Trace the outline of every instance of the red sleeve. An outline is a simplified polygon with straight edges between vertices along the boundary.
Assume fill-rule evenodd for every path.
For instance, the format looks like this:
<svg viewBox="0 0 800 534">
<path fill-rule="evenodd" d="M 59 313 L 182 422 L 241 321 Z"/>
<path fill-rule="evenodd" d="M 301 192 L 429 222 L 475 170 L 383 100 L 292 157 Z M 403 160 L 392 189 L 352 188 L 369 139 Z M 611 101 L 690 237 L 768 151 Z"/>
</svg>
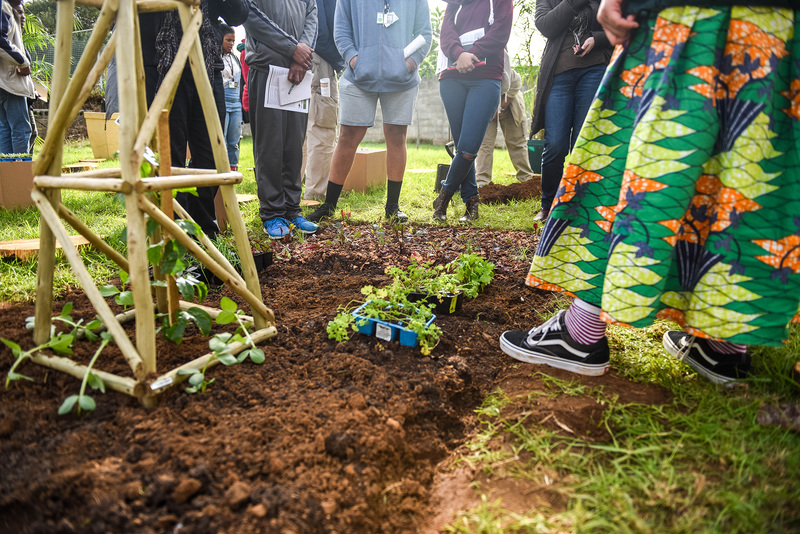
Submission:
<svg viewBox="0 0 800 534">
<path fill-rule="evenodd" d="M 502 54 L 502 50 L 506 47 L 509 39 L 513 23 L 513 0 L 495 0 L 494 5 L 494 22 L 485 35 L 475 42 L 469 52 L 480 58 L 487 57 L 492 57 L 498 54 Z"/>
<path fill-rule="evenodd" d="M 241 54 L 240 59 L 242 74 L 242 78 L 244 86 L 243 90 L 242 101 L 243 109 L 249 112 L 249 94 L 248 90 L 247 83 L 249 68 L 245 60 L 245 50 L 242 50 Z"/>
<path fill-rule="evenodd" d="M 442 51 L 449 60 L 455 62 L 464 50 L 461 44 L 458 33 L 455 28 L 454 19 L 459 7 L 453 4 L 448 4 L 444 16 L 440 32 L 440 46 Z"/>
</svg>

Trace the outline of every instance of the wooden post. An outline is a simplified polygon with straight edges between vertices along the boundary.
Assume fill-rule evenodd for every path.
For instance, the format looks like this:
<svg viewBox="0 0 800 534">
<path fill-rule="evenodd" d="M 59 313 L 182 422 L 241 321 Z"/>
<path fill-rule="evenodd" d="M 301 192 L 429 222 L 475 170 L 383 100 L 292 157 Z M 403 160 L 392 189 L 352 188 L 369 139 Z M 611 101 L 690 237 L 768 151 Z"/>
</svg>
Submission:
<svg viewBox="0 0 800 534">
<path fill-rule="evenodd" d="M 51 313 L 53 298 L 53 285 L 55 266 L 55 237 L 45 221 L 40 221 L 40 248 L 38 260 L 35 323 L 33 335 L 35 343 L 42 344 L 50 339 Z M 74 20 L 74 0 L 60 0 L 57 4 L 56 42 L 54 60 L 55 64 L 67 65 L 71 64 L 72 36 L 72 28 Z M 69 69 L 60 69 L 53 74 L 49 109 L 56 110 L 59 106 L 69 81 Z M 52 162 L 46 170 L 48 175 L 61 175 L 63 144 L 58 142 L 52 149 Z M 61 204 L 61 190 L 52 190 L 47 193 L 48 198 L 55 204 Z"/>
<path fill-rule="evenodd" d="M 158 143 L 161 148 L 159 155 L 159 168 L 162 177 L 168 177 L 171 173 L 171 149 L 169 127 L 169 111 L 165 109 L 161 111 L 158 133 Z M 176 320 L 179 307 L 180 296 L 173 275 L 166 276 L 167 282 L 166 294 L 168 311 L 171 324 Z M 161 193 L 160 208 L 169 219 L 174 219 L 172 190 L 163 190 Z M 170 233 L 163 229 L 165 243 L 170 237 Z"/>
<path fill-rule="evenodd" d="M 154 307 L 150 289 L 147 253 L 147 241 L 145 219 L 138 205 L 139 193 L 134 191 L 126 195 L 128 261 L 130 265 L 130 282 L 134 305 L 137 311 L 136 320 L 136 346 L 144 363 L 145 374 L 156 372 L 156 365 Z M 133 185 L 139 180 L 139 165 L 133 153 L 133 146 L 136 138 L 138 110 L 138 98 L 136 84 L 136 70 L 135 51 L 132 45 L 118 47 L 117 54 L 119 98 L 121 120 L 119 136 L 120 162 L 123 180 Z M 117 34 L 121 43 L 135 43 L 135 0 L 121 0 L 117 18 Z"/>
</svg>

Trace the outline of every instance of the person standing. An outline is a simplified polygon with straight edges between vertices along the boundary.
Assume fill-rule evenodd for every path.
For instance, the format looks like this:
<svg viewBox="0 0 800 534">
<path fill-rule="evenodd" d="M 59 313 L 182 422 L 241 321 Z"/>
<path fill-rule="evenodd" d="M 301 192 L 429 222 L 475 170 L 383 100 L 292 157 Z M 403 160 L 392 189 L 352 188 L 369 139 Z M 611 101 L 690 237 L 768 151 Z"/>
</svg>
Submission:
<svg viewBox="0 0 800 534">
<path fill-rule="evenodd" d="M 479 196 L 475 173 L 475 160 L 485 135 L 488 124 L 497 111 L 500 102 L 501 84 L 504 68 L 504 50 L 510 36 L 513 19 L 513 0 L 446 0 L 448 3 L 442 24 L 440 41 L 441 51 L 453 66 L 440 73 L 440 93 L 447 115 L 455 146 L 455 154 L 446 178 L 433 205 L 433 219 L 446 222 L 447 208 L 453 195 L 459 190 L 466 207 L 465 213 L 460 219 L 460 223 L 478 219 Z"/>
<path fill-rule="evenodd" d="M 0 77 L 0 153 L 28 153 L 31 130 L 27 100 L 37 97 L 31 75 L 31 62 L 24 48 L 19 20 L 14 8 L 21 4 L 21 0 L 4 0 L 0 12 L 0 66 L 2 70 Z"/>
<path fill-rule="evenodd" d="M 598 13 L 606 31 L 618 46 L 561 180 L 558 199 L 545 225 L 526 282 L 530 286 L 574 295 L 573 305 L 536 328 L 502 334 L 501 349 L 518 360 L 549 365 L 582 374 L 603 374 L 609 367 L 606 322 L 644 328 L 658 318 L 672 320 L 684 328 L 664 333 L 663 347 L 710 382 L 728 385 L 749 375 L 751 362 L 746 345 L 780 346 L 787 337 L 789 324 L 800 322 L 800 146 L 797 129 L 800 119 L 800 16 L 777 1 L 775 6 L 741 6 L 718 3 L 713 6 L 674 5 L 674 1 L 603 0 Z"/>
<path fill-rule="evenodd" d="M 346 178 L 353 164 L 358 146 L 369 128 L 373 126 L 377 104 L 380 99 L 386 144 L 387 192 L 385 215 L 390 220 L 407 221 L 407 215 L 400 210 L 399 200 L 406 163 L 406 131 L 411 123 L 420 81 L 418 66 L 428 53 L 431 43 L 430 13 L 427 0 L 338 0 L 335 17 L 334 41 L 348 66 L 340 81 L 340 135 L 334 153 L 324 202 L 308 218 L 314 222 L 333 215 Z M 421 45 L 406 57 L 404 49 L 415 40 Z"/>
<path fill-rule="evenodd" d="M 498 126 L 502 129 L 505 143 L 512 163 L 516 170 L 516 178 L 520 183 L 533 178 L 533 172 L 529 160 L 526 133 L 527 119 L 522 89 L 522 77 L 510 67 L 510 58 L 506 52 L 505 57 L 505 65 L 502 82 L 500 107 L 488 126 L 486 134 L 481 145 L 476 161 L 476 180 L 479 188 L 492 182 L 493 155 Z"/>
<path fill-rule="evenodd" d="M 241 77 L 241 66 L 238 59 L 233 51 L 235 40 L 235 32 L 230 26 L 222 24 L 220 27 L 222 35 L 222 60 L 223 64 L 222 77 L 224 90 L 225 110 L 225 119 L 223 123 L 223 129 L 229 161 L 232 170 L 238 170 L 239 152 L 239 145 L 242 128 Z"/>
<path fill-rule="evenodd" d="M 535 26 L 547 39 L 538 77 L 531 130 L 533 134 L 545 129 L 545 145 L 542 157 L 542 210 L 534 216 L 534 220 L 541 221 L 547 219 L 563 170 L 565 159 L 573 146 L 612 54 L 613 48 L 597 20 L 598 0 L 538 0 L 535 7 Z"/>
<path fill-rule="evenodd" d="M 244 25 L 247 33 L 245 50 L 248 69 L 248 90 L 255 163 L 255 173 L 260 204 L 259 214 L 265 231 L 270 238 L 279 239 L 290 234 L 290 225 L 303 234 L 314 233 L 319 227 L 302 217 L 300 207 L 302 184 L 301 178 L 302 152 L 308 120 L 307 113 L 265 107 L 268 76 L 273 67 L 289 68 L 288 79 L 293 84 L 299 84 L 311 67 L 317 32 L 317 3 L 306 0 L 250 0 L 250 17 Z"/>
<path fill-rule="evenodd" d="M 312 92 L 306 141 L 306 152 L 305 187 L 304 198 L 316 200 L 324 198 L 327 182 L 336 141 L 339 99 L 338 88 L 338 75 L 345 67 L 344 61 L 337 49 L 333 39 L 336 0 L 317 0 L 318 16 L 318 33 L 317 44 L 312 57 Z"/>
</svg>

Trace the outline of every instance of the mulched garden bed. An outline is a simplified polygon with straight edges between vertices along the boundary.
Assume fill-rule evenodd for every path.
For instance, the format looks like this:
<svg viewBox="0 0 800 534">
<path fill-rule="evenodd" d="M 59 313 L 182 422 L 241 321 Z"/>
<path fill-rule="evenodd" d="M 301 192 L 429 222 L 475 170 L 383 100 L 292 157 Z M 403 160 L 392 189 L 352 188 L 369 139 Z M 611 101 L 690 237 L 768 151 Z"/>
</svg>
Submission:
<svg viewBox="0 0 800 534">
<path fill-rule="evenodd" d="M 94 414 L 59 416 L 56 411 L 64 398 L 78 392 L 79 380 L 26 362 L 19 371 L 35 380 L 16 383 L 0 395 L 0 532 L 251 533 L 363 533 L 438 532 L 456 510 L 477 504 L 471 485 L 481 475 L 461 470 L 450 474 L 451 461 L 476 429 L 475 410 L 489 393 L 501 387 L 511 394 L 546 388 L 538 371 L 596 386 L 626 402 L 662 402 L 668 395 L 658 388 L 630 383 L 613 373 L 592 379 L 516 362 L 499 351 L 498 337 L 506 329 L 525 329 L 541 322 L 540 312 L 553 308 L 552 295 L 523 286 L 530 259 L 520 258 L 520 250 L 535 250 L 536 234 L 457 227 L 430 227 L 406 229 L 338 223 L 301 243 L 275 244 L 275 263 L 260 275 L 265 302 L 275 311 L 278 336 L 264 344 L 267 363 L 215 367 L 208 375 L 217 379 L 205 394 L 189 395 L 179 388 L 165 394 L 157 408 L 147 412 L 134 400 L 118 393 L 94 394 L 99 406 Z M 361 286 L 387 283 L 387 265 L 407 266 L 412 257 L 443 264 L 467 250 L 482 255 L 496 264 L 495 280 L 480 297 L 466 302 L 458 313 L 436 319 L 445 333 L 429 358 L 410 348 L 355 334 L 349 342 L 337 343 L 327 338 L 326 326 L 339 307 L 359 298 Z M 580 396 L 544 400 L 536 419 L 556 431 L 566 425 L 575 436 L 604 442 L 608 436 L 600 426 L 604 407 L 591 398 Z M 181 346 L 158 338 L 159 362 L 166 368 L 208 352 L 208 339 L 190 327 Z M 0 303 L 0 336 L 31 348 L 32 338 L 23 321 L 35 310 L 32 304 L 14 305 Z M 562 497 L 516 486 L 506 488 L 510 508 L 540 498 L 556 509 L 565 506 Z M 90 319 L 95 315 L 82 291 L 74 290 L 54 304 L 55 315 L 66 302 L 74 302 L 73 316 Z M 98 368 L 121 371 L 126 367 L 113 345 L 101 357 Z M 4 378 L 12 362 L 11 351 L 0 345 L 0 375 Z M 223 295 L 239 300 L 225 287 L 211 292 L 205 304 L 216 305 Z M 97 344 L 80 343 L 75 358 L 87 362 Z"/>
</svg>

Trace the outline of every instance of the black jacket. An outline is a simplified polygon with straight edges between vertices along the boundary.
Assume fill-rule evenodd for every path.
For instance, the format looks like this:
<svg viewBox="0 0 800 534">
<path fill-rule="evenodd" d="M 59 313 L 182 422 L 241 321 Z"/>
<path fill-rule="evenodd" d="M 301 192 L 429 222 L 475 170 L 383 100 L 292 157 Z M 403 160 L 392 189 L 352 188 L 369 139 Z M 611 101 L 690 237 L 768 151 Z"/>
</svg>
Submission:
<svg viewBox="0 0 800 534">
<path fill-rule="evenodd" d="M 552 86 L 557 60 L 565 38 L 570 35 L 569 26 L 573 18 L 585 7 L 589 4 L 589 0 L 537 0 L 535 11 L 535 26 L 547 40 L 539 70 L 531 128 L 531 136 L 544 128 L 544 110 Z M 596 15 L 588 28 L 595 40 L 595 48 L 603 48 L 607 63 L 610 59 L 613 49 L 601 26 L 596 20 Z"/>
</svg>

